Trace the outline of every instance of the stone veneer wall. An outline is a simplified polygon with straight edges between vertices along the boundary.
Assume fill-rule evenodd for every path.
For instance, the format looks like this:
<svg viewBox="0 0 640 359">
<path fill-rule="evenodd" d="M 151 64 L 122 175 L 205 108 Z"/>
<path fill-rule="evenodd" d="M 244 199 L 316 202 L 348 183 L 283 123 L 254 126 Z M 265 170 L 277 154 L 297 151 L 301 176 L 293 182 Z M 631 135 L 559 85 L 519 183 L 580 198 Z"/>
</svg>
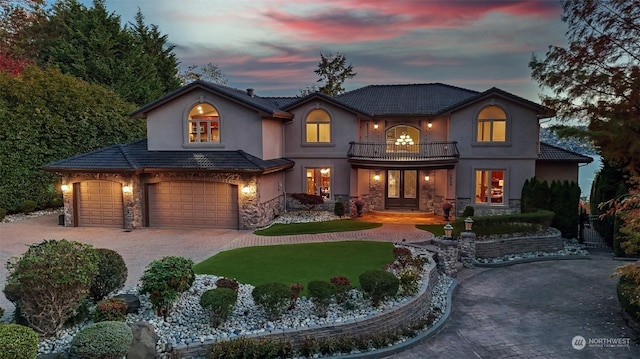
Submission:
<svg viewBox="0 0 640 359">
<path fill-rule="evenodd" d="M 431 308 L 432 291 L 437 281 L 437 269 L 434 265 L 428 273 L 428 284 L 425 290 L 407 302 L 374 316 L 337 324 L 325 325 L 307 329 L 252 335 L 247 338 L 267 338 L 276 340 L 285 339 L 293 341 L 295 347 L 299 347 L 304 339 L 310 337 L 317 339 L 347 335 L 355 337 L 365 335 L 381 334 L 387 332 L 405 328 L 411 323 L 427 315 Z M 191 346 L 186 345 L 172 348 L 171 356 L 179 358 L 200 357 L 206 355 L 206 347 L 215 342 L 211 341 Z"/>
<path fill-rule="evenodd" d="M 508 206 L 504 206 L 488 205 L 473 203 L 470 198 L 457 198 L 456 203 L 454 208 L 456 212 L 452 212 L 457 217 L 461 216 L 466 206 L 470 206 L 474 207 L 474 216 L 497 215 L 502 215 L 507 214 L 520 213 L 520 200 L 518 199 L 508 201 Z"/>
<path fill-rule="evenodd" d="M 564 246 L 564 241 L 559 230 L 553 228 L 554 234 L 545 236 L 532 236 L 512 238 L 485 240 L 477 239 L 476 244 L 475 253 L 477 258 L 494 258 L 506 255 L 540 251 L 547 252 L 551 252 L 561 250 Z"/>
</svg>

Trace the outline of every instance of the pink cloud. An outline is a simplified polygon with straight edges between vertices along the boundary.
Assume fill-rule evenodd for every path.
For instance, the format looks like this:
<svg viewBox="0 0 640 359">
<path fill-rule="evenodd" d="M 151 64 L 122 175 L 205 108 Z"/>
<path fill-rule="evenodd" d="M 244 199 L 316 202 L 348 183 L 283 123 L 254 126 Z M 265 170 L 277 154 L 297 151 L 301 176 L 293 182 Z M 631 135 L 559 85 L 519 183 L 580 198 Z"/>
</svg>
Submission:
<svg viewBox="0 0 640 359">
<path fill-rule="evenodd" d="M 506 15 L 524 18 L 558 18 L 561 13 L 560 5 L 551 1 L 528 1 L 524 0 L 492 1 L 406 1 L 384 0 L 379 1 L 361 0 L 347 0 L 332 3 L 331 7 L 308 14 L 287 12 L 286 2 L 281 2 L 278 8 L 271 7 L 264 14 L 271 26 L 280 31 L 290 34 L 297 38 L 315 41 L 329 41 L 346 43 L 390 39 L 423 29 L 446 28 L 463 28 L 491 13 L 500 12 Z M 306 0 L 306 2 L 316 4 L 318 1 Z"/>
</svg>

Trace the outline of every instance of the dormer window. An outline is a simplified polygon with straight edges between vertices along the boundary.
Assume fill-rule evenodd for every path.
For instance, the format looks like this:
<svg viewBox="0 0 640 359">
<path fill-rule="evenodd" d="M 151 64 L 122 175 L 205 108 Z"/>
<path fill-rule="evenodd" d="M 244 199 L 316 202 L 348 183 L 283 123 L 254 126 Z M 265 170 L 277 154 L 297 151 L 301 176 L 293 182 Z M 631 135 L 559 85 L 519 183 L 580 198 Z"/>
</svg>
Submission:
<svg viewBox="0 0 640 359">
<path fill-rule="evenodd" d="M 194 106 L 190 111 L 188 117 L 188 125 L 187 127 L 189 143 L 220 143 L 220 124 L 219 113 L 212 105 L 205 103 L 201 103 Z"/>
</svg>

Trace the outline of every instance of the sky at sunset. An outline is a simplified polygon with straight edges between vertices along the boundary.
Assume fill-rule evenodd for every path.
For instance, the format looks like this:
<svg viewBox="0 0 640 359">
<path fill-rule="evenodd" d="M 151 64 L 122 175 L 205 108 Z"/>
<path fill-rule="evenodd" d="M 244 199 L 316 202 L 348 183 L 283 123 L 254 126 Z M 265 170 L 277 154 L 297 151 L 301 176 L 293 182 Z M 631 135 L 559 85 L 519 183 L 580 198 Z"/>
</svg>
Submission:
<svg viewBox="0 0 640 359">
<path fill-rule="evenodd" d="M 533 53 L 543 57 L 549 45 L 565 46 L 566 25 L 560 20 L 561 8 L 557 0 L 504 0 L 488 1 L 476 0 L 426 1 L 411 0 L 106 0 L 107 9 L 120 16 L 123 23 L 131 22 L 138 8 L 142 10 L 147 24 L 157 24 L 162 33 L 167 35 L 183 68 L 192 64 L 202 65 L 210 62 L 219 66 L 228 79 L 228 85 L 242 89 L 253 87 L 260 96 L 295 96 L 303 88 L 314 83 L 318 78 L 313 71 L 317 68 L 321 52 L 344 53 L 358 75 L 344 84 L 348 91 L 369 84 L 396 84 L 440 82 L 480 91 L 494 86 L 537 102 L 540 89 L 531 79 L 527 65 Z M 83 0 L 89 7 L 91 0 Z"/>
</svg>

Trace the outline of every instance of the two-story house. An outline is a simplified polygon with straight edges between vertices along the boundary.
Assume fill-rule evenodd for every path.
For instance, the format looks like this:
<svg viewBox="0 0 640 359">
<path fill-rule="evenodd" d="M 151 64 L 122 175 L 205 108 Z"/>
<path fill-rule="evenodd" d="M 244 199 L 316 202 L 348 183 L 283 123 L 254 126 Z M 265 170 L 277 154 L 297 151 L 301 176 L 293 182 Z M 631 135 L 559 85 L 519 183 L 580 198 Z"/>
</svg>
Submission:
<svg viewBox="0 0 640 359">
<path fill-rule="evenodd" d="M 541 179 L 577 181 L 578 164 L 591 162 L 591 158 L 539 142 L 539 120 L 553 115 L 548 108 L 495 88 L 480 92 L 442 84 L 386 85 L 367 86 L 333 98 L 316 92 L 304 97 L 259 97 L 252 88 L 245 91 L 197 80 L 137 110 L 131 116 L 147 120 L 147 138 L 136 142 L 111 146 L 48 164 L 43 169 L 62 174 L 66 226 L 176 227 L 249 229 L 266 225 L 276 216 L 296 204 L 289 195 L 302 192 L 322 195 L 329 210 L 337 200 L 349 205 L 356 198 L 363 198 L 368 210 L 395 210 L 440 213 L 442 201 L 450 201 L 458 214 L 470 204 L 477 214 L 519 212 L 521 188 L 525 180 L 535 176 Z"/>
</svg>

